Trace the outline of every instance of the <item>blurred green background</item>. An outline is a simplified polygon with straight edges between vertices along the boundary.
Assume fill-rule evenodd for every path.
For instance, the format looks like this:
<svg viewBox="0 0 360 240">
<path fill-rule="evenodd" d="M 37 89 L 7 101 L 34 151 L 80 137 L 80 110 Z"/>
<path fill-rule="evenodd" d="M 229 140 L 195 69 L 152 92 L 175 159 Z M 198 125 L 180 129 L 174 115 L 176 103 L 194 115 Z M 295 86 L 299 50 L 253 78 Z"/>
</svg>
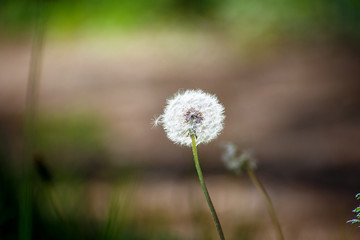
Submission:
<svg viewBox="0 0 360 240">
<path fill-rule="evenodd" d="M 345 239 L 360 239 L 360 230 L 344 222 L 354 217 L 351 211 L 357 204 L 354 195 L 360 191 L 360 94 L 360 2 L 356 0 L 268 0 L 253 1 L 247 0 L 153 0 L 105 0 L 69 1 L 1 0 L 0 8 L 0 239 L 19 239 L 22 206 L 28 206 L 31 239 L 216 239 L 216 233 L 196 176 L 190 149 L 172 145 L 161 128 L 152 129 L 151 120 L 154 114 L 161 114 L 167 99 L 179 89 L 201 89 L 216 94 L 225 107 L 226 118 L 224 131 L 215 142 L 199 147 L 199 155 L 208 187 L 228 239 L 275 239 L 275 234 L 262 199 L 246 176 L 235 176 L 226 170 L 221 161 L 221 142 L 232 141 L 241 149 L 252 148 L 258 160 L 258 173 L 274 202 L 286 239 Z M 26 96 L 31 68 L 31 54 L 38 53 L 39 73 L 36 78 L 34 122 L 30 127 L 33 134 L 29 137 L 27 128 L 29 100 Z M 30 186 L 30 192 L 26 194 L 26 186 Z M 28 174 L 24 176 L 23 166 Z"/>
<path fill-rule="evenodd" d="M 359 34 L 359 2 L 355 0 L 348 0 L 290 1 L 282 0 L 260 1 L 226 1 L 204 0 L 197 1 L 179 0 L 132 1 L 128 0 L 118 1 L 113 0 L 71 1 L 60 0 L 48 1 L 44 0 L 42 6 L 48 18 L 48 32 L 67 35 L 76 35 L 88 30 L 93 35 L 129 31 L 139 31 L 149 28 L 170 28 L 183 27 L 195 30 L 208 28 L 237 37 L 236 41 L 241 40 L 257 39 L 256 42 L 279 41 L 283 38 L 293 40 L 309 40 L 331 38 L 344 38 L 358 40 Z M 1 27 L 3 32 L 9 34 L 18 34 L 31 29 L 37 9 L 36 2 L 29 0 L 17 1 L 3 0 L 1 8 Z"/>
</svg>

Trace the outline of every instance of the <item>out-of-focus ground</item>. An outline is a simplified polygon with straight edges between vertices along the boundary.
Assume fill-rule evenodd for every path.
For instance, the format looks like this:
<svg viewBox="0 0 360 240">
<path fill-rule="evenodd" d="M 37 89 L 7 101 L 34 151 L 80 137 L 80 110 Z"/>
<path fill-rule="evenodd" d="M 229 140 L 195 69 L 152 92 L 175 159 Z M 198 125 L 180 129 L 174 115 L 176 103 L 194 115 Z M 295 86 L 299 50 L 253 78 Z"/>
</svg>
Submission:
<svg viewBox="0 0 360 240">
<path fill-rule="evenodd" d="M 109 32 L 98 26 L 95 31 L 60 36 L 51 24 L 47 25 L 43 48 L 37 115 L 36 150 L 53 175 L 54 183 L 49 187 L 36 186 L 35 195 L 40 207 L 39 213 L 50 223 L 56 222 L 56 214 L 45 198 L 47 191 L 53 193 L 65 220 L 79 218 L 81 223 L 100 224 L 106 222 L 112 205 L 122 209 L 119 226 L 130 229 L 135 226 L 152 236 L 162 232 L 180 239 L 215 239 L 216 233 L 196 176 L 190 148 L 177 146 L 169 141 L 162 128 L 152 128 L 151 119 L 162 112 L 167 99 L 180 89 L 201 89 L 216 94 L 225 107 L 225 127 L 218 139 L 206 145 L 199 145 L 199 155 L 209 190 L 228 239 L 275 239 L 276 235 L 261 197 L 246 176 L 234 176 L 226 170 L 221 161 L 220 143 L 230 141 L 238 145 L 239 149 L 252 148 L 257 159 L 259 176 L 271 196 L 286 238 L 295 240 L 310 239 L 321 240 L 338 239 L 355 240 L 360 238 L 360 230 L 344 222 L 356 216 L 350 211 L 358 205 L 354 196 L 360 189 L 360 149 L 357 145 L 360 141 L 360 48 L 356 36 L 318 32 L 311 28 L 302 35 L 278 34 L 279 29 L 267 26 L 268 21 L 276 26 L 276 11 L 263 14 L 263 4 L 245 7 L 256 17 L 235 22 L 209 22 L 205 16 L 198 25 L 183 27 L 154 27 L 133 31 L 121 30 Z M 31 47 L 31 34 L 19 37 L 1 35 L 0 48 L 0 148 L 2 170 L 17 179 L 22 157 L 23 127 Z M 0 218 L 1 234 L 5 226 L 16 225 L 11 211 Z M 236 34 L 228 29 L 226 24 L 238 26 Z M 350 25 L 338 28 L 345 31 L 357 25 Z M 299 22 L 308 15 L 293 17 Z M 0 205 L 4 210 L 7 203 L 3 201 Z M 308 26 L 294 23 L 299 28 Z"/>
</svg>

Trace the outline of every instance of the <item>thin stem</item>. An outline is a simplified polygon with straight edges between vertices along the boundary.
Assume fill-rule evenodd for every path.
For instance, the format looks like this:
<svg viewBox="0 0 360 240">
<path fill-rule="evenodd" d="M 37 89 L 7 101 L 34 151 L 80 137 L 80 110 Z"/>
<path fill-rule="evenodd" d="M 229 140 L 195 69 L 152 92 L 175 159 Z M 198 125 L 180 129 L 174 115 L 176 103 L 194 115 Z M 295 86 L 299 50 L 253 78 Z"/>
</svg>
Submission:
<svg viewBox="0 0 360 240">
<path fill-rule="evenodd" d="M 24 128 L 24 157 L 22 165 L 22 179 L 20 188 L 19 211 L 19 240 L 30 240 L 32 235 L 32 180 L 31 161 L 35 151 L 34 143 L 36 132 L 36 126 L 35 122 L 39 84 L 41 65 L 41 58 L 43 46 L 44 32 L 43 5 L 42 0 L 38 0 L 36 3 L 35 30 L 32 47 L 31 54 L 26 97 L 26 108 Z"/>
<path fill-rule="evenodd" d="M 206 200 L 210 209 L 214 222 L 220 238 L 221 240 L 225 240 L 225 239 L 221 225 L 219 220 L 212 202 L 205 183 L 202 172 L 199 162 L 198 157 L 196 145 L 195 138 L 194 134 L 191 135 L 192 143 L 192 147 L 194 159 L 195 164 L 198 175 L 201 185 L 202 188 L 206 198 Z"/>
<path fill-rule="evenodd" d="M 257 176 L 253 170 L 250 166 L 247 166 L 246 169 L 249 176 L 251 180 L 255 186 L 261 194 L 265 202 L 272 221 L 278 236 L 278 239 L 280 240 L 284 240 L 283 234 L 281 229 L 280 224 L 278 219 L 273 205 L 271 201 L 269 196 L 264 187 Z"/>
<path fill-rule="evenodd" d="M 59 205 L 57 201 L 55 200 L 58 199 L 54 196 L 55 194 L 53 189 L 50 189 L 48 193 L 48 196 L 51 203 L 55 212 L 55 213 L 61 222 L 64 223 L 66 222 L 65 219 L 62 214 L 59 208 Z"/>
</svg>

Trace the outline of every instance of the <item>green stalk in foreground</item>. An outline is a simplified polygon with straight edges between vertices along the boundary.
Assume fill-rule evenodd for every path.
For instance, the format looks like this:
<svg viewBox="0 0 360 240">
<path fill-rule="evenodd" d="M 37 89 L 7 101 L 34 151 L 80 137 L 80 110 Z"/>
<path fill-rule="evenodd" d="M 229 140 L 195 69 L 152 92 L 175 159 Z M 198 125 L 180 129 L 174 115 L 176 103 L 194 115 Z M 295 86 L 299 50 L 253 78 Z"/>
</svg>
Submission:
<svg viewBox="0 0 360 240">
<path fill-rule="evenodd" d="M 195 138 L 194 134 L 191 135 L 192 143 L 192 147 L 194 158 L 195 165 L 202 188 L 207 201 L 209 207 L 218 232 L 219 236 L 221 240 L 225 240 L 225 239 L 221 225 L 219 220 L 212 202 L 205 183 L 200 165 L 198 158 L 197 150 L 196 145 Z"/>
<path fill-rule="evenodd" d="M 278 236 L 278 239 L 280 240 L 284 240 L 283 234 L 281 230 L 280 224 L 278 219 L 274 208 L 269 196 L 264 187 L 261 183 L 259 179 L 253 170 L 252 167 L 247 164 L 246 169 L 248 175 L 255 186 L 261 194 L 265 202 L 270 216 Z"/>
<path fill-rule="evenodd" d="M 32 168 L 31 163 L 35 150 L 35 145 L 34 145 L 36 133 L 36 114 L 38 102 L 38 96 L 41 67 L 42 54 L 44 37 L 45 21 L 43 13 L 43 0 L 39 0 L 35 2 L 36 6 L 35 27 L 31 52 L 30 63 L 28 78 L 26 98 L 26 108 L 24 126 L 24 143 L 23 158 L 19 197 L 19 222 L 18 228 L 19 234 L 18 238 L 21 240 L 32 240 L 32 193 L 33 189 L 32 176 Z"/>
</svg>

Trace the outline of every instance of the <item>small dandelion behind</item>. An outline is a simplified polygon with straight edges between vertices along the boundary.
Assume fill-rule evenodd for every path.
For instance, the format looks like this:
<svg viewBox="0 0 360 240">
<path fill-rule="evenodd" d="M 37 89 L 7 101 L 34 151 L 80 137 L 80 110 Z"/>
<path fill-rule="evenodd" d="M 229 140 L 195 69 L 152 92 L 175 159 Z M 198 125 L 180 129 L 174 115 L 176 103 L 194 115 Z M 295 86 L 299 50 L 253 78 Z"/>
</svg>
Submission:
<svg viewBox="0 0 360 240">
<path fill-rule="evenodd" d="M 238 149 L 235 144 L 231 143 L 232 142 L 228 142 L 226 143 L 222 143 L 221 146 L 223 147 L 224 151 L 222 155 L 222 159 L 224 163 L 228 170 L 232 171 L 239 175 L 246 171 L 246 168 L 249 167 L 254 170 L 255 168 L 256 170 L 256 161 L 252 150 L 250 149 L 246 149 L 243 151 L 238 156 Z"/>
<path fill-rule="evenodd" d="M 158 117 L 154 119 L 153 123 L 154 127 L 162 125 L 169 139 L 178 144 L 187 146 L 191 146 L 192 142 L 190 135 L 194 135 L 196 138 L 196 144 L 207 143 L 216 138 L 223 128 L 223 122 L 225 118 L 224 113 L 224 107 L 219 102 L 216 96 L 206 93 L 201 90 L 187 90 L 184 92 L 178 92 L 171 98 L 167 100 L 167 105 L 164 110 L 164 113 Z"/>
<path fill-rule="evenodd" d="M 223 143 L 222 146 L 224 150 L 222 157 L 223 162 L 228 169 L 239 175 L 246 172 L 253 183 L 258 190 L 261 194 L 263 198 L 273 223 L 276 231 L 278 235 L 278 240 L 283 240 L 284 238 L 281 228 L 280 223 L 277 216 L 273 205 L 269 196 L 254 170 L 256 169 L 256 161 L 253 154 L 251 150 L 247 149 L 243 151 L 239 156 L 238 152 L 238 148 L 233 143 L 229 142 L 227 143 Z"/>
</svg>

